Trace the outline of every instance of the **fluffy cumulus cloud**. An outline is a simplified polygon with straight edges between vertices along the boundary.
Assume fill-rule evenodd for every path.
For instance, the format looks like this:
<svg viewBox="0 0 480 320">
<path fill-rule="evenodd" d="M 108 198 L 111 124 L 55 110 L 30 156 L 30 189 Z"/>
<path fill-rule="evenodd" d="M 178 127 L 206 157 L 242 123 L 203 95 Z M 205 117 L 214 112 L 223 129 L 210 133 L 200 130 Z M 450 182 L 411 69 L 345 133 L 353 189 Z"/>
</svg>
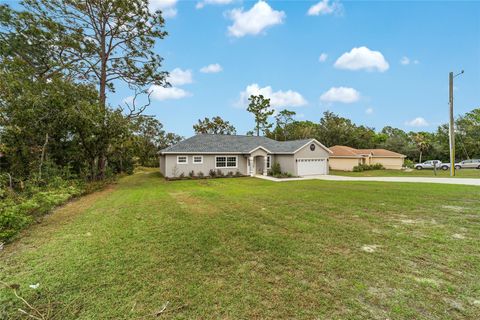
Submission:
<svg viewBox="0 0 480 320">
<path fill-rule="evenodd" d="M 220 64 L 216 63 L 215 64 L 211 64 L 203 67 L 200 69 L 200 72 L 205 73 L 217 73 L 222 71 L 223 69 Z"/>
<path fill-rule="evenodd" d="M 179 68 L 175 68 L 168 74 L 167 81 L 170 83 L 171 87 L 167 87 L 152 85 L 149 89 L 152 99 L 163 101 L 164 100 L 179 99 L 191 96 L 191 93 L 183 89 L 178 87 L 183 85 L 192 83 L 193 81 L 192 70 L 183 70 Z"/>
<path fill-rule="evenodd" d="M 331 103 L 337 102 L 344 103 L 352 103 L 357 102 L 360 98 L 360 93 L 356 89 L 347 87 L 333 87 L 321 95 L 320 100 L 324 102 Z"/>
<path fill-rule="evenodd" d="M 168 77 L 167 80 L 172 86 L 177 86 L 192 83 L 193 81 L 192 71 L 190 70 L 183 70 L 179 68 L 175 68 L 170 72 Z"/>
<path fill-rule="evenodd" d="M 406 120 L 405 125 L 413 127 L 424 127 L 429 126 L 429 123 L 422 117 L 417 117 L 409 121 L 407 121 Z"/>
<path fill-rule="evenodd" d="M 152 99 L 163 101 L 164 100 L 179 99 L 191 96 L 191 94 L 183 89 L 175 87 L 168 87 L 166 88 L 161 86 L 153 85 L 148 89 L 151 94 Z"/>
<path fill-rule="evenodd" d="M 262 33 L 266 28 L 283 23 L 286 15 L 283 11 L 275 11 L 270 5 L 264 1 L 260 0 L 249 10 L 245 12 L 243 8 L 233 9 L 227 13 L 228 18 L 232 20 L 233 24 L 228 27 L 228 33 L 234 37 L 242 37 L 246 35 L 256 35 Z"/>
<path fill-rule="evenodd" d="M 197 9 L 201 9 L 206 5 L 224 5 L 229 4 L 233 2 L 233 0 L 204 0 L 197 3 L 196 6 Z"/>
<path fill-rule="evenodd" d="M 327 60 L 328 56 L 326 53 L 321 53 L 318 60 L 320 61 L 318 62 L 325 62 Z"/>
<path fill-rule="evenodd" d="M 272 86 L 261 87 L 255 83 L 247 86 L 245 90 L 240 93 L 240 97 L 239 102 L 236 104 L 241 107 L 246 107 L 248 104 L 248 98 L 252 95 L 262 95 L 265 97 L 270 99 L 270 104 L 273 108 L 288 107 L 298 107 L 303 106 L 307 104 L 307 102 L 301 94 L 297 92 L 292 90 L 282 91 L 273 91 Z"/>
<path fill-rule="evenodd" d="M 373 114 L 374 110 L 374 109 L 370 107 L 366 109 L 365 112 L 368 116 L 369 115 Z"/>
<path fill-rule="evenodd" d="M 311 16 L 315 16 L 333 14 L 341 14 L 343 10 L 343 6 L 342 5 L 339 1 L 335 1 L 323 0 L 311 6 L 308 11 L 307 14 Z"/>
<path fill-rule="evenodd" d="M 162 15 L 164 18 L 168 18 L 175 17 L 177 14 L 176 3 L 177 5 L 177 0 L 149 0 L 149 7 L 150 11 L 162 10 Z"/>
<path fill-rule="evenodd" d="M 334 66 L 339 69 L 353 70 L 357 70 L 378 71 L 383 72 L 389 69 L 389 64 L 384 57 L 382 53 L 378 51 L 374 51 L 364 46 L 360 47 L 355 47 L 350 51 L 343 54 L 336 60 Z"/>
</svg>

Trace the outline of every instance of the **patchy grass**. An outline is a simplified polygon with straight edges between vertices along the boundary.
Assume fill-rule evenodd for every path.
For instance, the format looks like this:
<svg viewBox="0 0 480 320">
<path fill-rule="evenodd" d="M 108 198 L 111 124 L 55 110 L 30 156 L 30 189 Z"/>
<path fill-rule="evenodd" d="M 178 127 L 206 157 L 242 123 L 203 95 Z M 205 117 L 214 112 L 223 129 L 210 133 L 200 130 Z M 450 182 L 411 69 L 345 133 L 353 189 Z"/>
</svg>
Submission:
<svg viewBox="0 0 480 320">
<path fill-rule="evenodd" d="M 349 176 L 358 177 L 437 177 L 450 178 L 450 171 L 437 170 L 437 175 L 435 175 L 434 171 L 425 169 L 423 170 L 418 170 L 412 169 L 412 171 L 396 170 L 372 170 L 360 172 L 351 172 L 334 170 L 330 170 L 331 175 Z M 480 178 L 480 170 L 476 169 L 462 169 L 456 171 L 456 178 Z"/>
<path fill-rule="evenodd" d="M 145 171 L 123 179 L 112 189 L 93 194 L 68 204 L 28 230 L 21 238 L 0 252 L 0 280 L 21 286 L 16 292 L 48 319 L 156 319 L 158 314 L 165 318 L 280 319 L 290 318 L 453 319 L 477 318 L 480 312 L 480 188 L 468 186 L 364 182 L 296 181 L 278 183 L 250 178 L 165 182 L 157 173 Z M 11 289 L 0 289 L 0 318 L 23 318 L 18 308 L 36 314 L 17 299 Z M 28 288 L 39 282 L 38 289 Z"/>
</svg>

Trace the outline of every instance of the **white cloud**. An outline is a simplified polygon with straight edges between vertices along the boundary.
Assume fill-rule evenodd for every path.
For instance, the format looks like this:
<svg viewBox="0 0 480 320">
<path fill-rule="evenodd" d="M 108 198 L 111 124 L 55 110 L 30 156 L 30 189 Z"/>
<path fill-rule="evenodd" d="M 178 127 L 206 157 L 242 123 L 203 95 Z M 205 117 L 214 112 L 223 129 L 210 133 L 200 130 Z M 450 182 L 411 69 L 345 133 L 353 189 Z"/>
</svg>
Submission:
<svg viewBox="0 0 480 320">
<path fill-rule="evenodd" d="M 418 64 L 420 63 L 419 60 L 416 59 L 412 61 L 409 57 L 405 56 L 401 58 L 400 63 L 403 65 L 408 65 L 412 63 L 414 64 Z"/>
<path fill-rule="evenodd" d="M 298 107 L 303 106 L 307 104 L 307 102 L 301 94 L 295 91 L 291 90 L 283 91 L 279 90 L 274 92 L 270 85 L 262 88 L 258 84 L 254 83 L 247 86 L 245 90 L 240 93 L 240 97 L 239 102 L 236 104 L 241 107 L 244 107 L 248 105 L 248 98 L 252 95 L 262 95 L 265 97 L 270 99 L 270 104 L 273 108 L 286 107 Z"/>
<path fill-rule="evenodd" d="M 177 14 L 176 3 L 177 5 L 177 0 L 149 0 L 149 4 L 148 6 L 150 11 L 162 10 L 162 15 L 164 18 L 168 18 L 175 17 Z"/>
<path fill-rule="evenodd" d="M 337 59 L 334 65 L 337 69 L 358 70 L 364 69 L 368 71 L 372 71 L 376 70 L 382 72 L 383 72 L 389 69 L 389 64 L 385 59 L 382 53 L 378 51 L 373 51 L 363 45 L 362 47 L 354 47 L 350 52 L 346 52 Z"/>
<path fill-rule="evenodd" d="M 333 87 L 321 95 L 320 99 L 321 101 L 331 103 L 335 102 L 346 103 L 354 103 L 360 99 L 360 93 L 353 88 L 345 87 Z"/>
<path fill-rule="evenodd" d="M 307 13 L 307 14 L 311 16 L 326 15 L 335 13 L 336 14 L 341 14 L 343 10 L 343 5 L 338 1 L 333 0 L 330 4 L 330 0 L 323 0 L 310 7 Z"/>
<path fill-rule="evenodd" d="M 409 65 L 410 63 L 410 59 L 406 56 L 405 56 L 401 58 L 400 63 L 403 65 Z"/>
<path fill-rule="evenodd" d="M 223 69 L 220 64 L 216 63 L 215 64 L 211 64 L 207 66 L 202 67 L 200 70 L 200 72 L 205 73 L 217 73 L 222 71 Z"/>
<path fill-rule="evenodd" d="M 429 123 L 422 117 L 417 117 L 409 121 L 407 121 L 406 120 L 405 125 L 415 127 L 424 127 L 429 126 Z"/>
<path fill-rule="evenodd" d="M 370 107 L 366 109 L 365 111 L 366 115 L 367 113 L 368 115 L 373 114 L 374 110 L 374 109 Z"/>
<path fill-rule="evenodd" d="M 192 71 L 190 70 L 183 70 L 179 68 L 175 68 L 170 72 L 168 77 L 167 80 L 172 86 L 176 86 L 181 85 L 188 84 L 193 82 Z"/>
<path fill-rule="evenodd" d="M 233 0 L 204 0 L 197 3 L 196 6 L 197 9 L 201 9 L 206 5 L 224 5 L 229 4 L 233 2 Z"/>
<path fill-rule="evenodd" d="M 318 60 L 320 61 L 318 62 L 325 62 L 327 60 L 328 56 L 326 53 L 321 53 Z"/>
<path fill-rule="evenodd" d="M 228 27 L 228 31 L 231 36 L 238 37 L 242 37 L 249 34 L 254 35 L 260 34 L 265 29 L 272 26 L 283 23 L 286 16 L 285 12 L 273 10 L 267 2 L 260 0 L 248 11 L 244 11 L 243 8 L 233 9 L 227 13 L 228 17 L 233 21 L 232 25 Z"/>
<path fill-rule="evenodd" d="M 162 101 L 164 100 L 179 99 L 191 96 L 191 93 L 188 92 L 180 88 L 174 87 L 168 87 L 166 88 L 161 86 L 153 85 L 149 88 L 149 92 L 151 92 L 151 96 L 153 99 Z"/>
</svg>

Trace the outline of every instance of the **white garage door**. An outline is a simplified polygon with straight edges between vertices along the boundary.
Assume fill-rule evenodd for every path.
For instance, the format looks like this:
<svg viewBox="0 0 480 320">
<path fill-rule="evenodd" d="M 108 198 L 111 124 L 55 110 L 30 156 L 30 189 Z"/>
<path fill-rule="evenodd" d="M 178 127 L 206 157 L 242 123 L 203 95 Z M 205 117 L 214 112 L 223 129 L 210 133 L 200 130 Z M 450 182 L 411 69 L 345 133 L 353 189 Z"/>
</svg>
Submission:
<svg viewBox="0 0 480 320">
<path fill-rule="evenodd" d="M 315 175 L 323 175 L 327 174 L 327 160 L 325 159 L 297 159 L 297 172 L 298 176 Z"/>
</svg>

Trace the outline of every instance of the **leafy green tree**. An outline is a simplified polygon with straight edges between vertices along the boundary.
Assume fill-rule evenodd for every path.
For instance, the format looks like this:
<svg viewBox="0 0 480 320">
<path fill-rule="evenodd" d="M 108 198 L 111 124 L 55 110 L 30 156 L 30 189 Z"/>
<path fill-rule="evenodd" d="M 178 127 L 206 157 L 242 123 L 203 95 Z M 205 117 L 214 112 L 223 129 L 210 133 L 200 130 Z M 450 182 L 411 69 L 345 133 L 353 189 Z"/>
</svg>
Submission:
<svg viewBox="0 0 480 320">
<path fill-rule="evenodd" d="M 296 114 L 296 112 L 284 109 L 284 110 L 279 111 L 277 115 L 275 115 L 276 126 L 275 131 L 279 131 L 283 138 L 283 140 L 288 140 L 288 134 L 289 136 L 287 129 L 289 125 L 295 121 L 294 117 Z"/>
<path fill-rule="evenodd" d="M 417 150 L 419 154 L 419 161 L 421 164 L 422 160 L 422 155 L 428 151 L 431 147 L 432 141 L 431 136 L 429 133 L 425 132 L 418 132 L 414 133 L 411 133 L 411 138 L 415 144 Z"/>
<path fill-rule="evenodd" d="M 416 148 L 412 140 L 406 132 L 398 128 L 396 128 L 389 126 L 385 126 L 382 130 L 380 134 L 382 134 L 385 140 L 376 147 L 387 149 L 406 155 L 411 159 L 416 159 Z"/>
<path fill-rule="evenodd" d="M 193 125 L 193 128 L 196 134 L 212 134 L 231 135 L 236 135 L 236 130 L 234 126 L 230 124 L 230 122 L 223 120 L 220 116 L 212 117 L 212 120 L 206 117 L 202 120 L 199 119 L 197 124 Z"/>
<path fill-rule="evenodd" d="M 317 133 L 317 139 L 323 143 L 328 146 L 341 145 L 345 145 L 349 146 L 356 147 L 354 142 L 356 139 L 355 135 L 356 131 L 356 126 L 348 119 L 339 116 L 329 111 L 325 111 L 323 116 L 320 120 Z"/>
<path fill-rule="evenodd" d="M 143 115 L 137 117 L 131 121 L 133 138 L 132 148 L 134 151 L 133 155 L 138 158 L 139 164 L 143 166 L 149 166 L 153 167 L 158 165 L 158 152 L 163 149 L 182 140 L 183 138 L 173 133 L 166 133 L 161 122 L 153 116 Z"/>
<path fill-rule="evenodd" d="M 456 121 L 456 144 L 460 149 L 458 154 L 464 156 L 464 158 L 480 158 L 480 107 L 469 112 L 464 115 L 459 117 Z"/>
<path fill-rule="evenodd" d="M 24 20 L 24 24 L 37 25 L 41 36 L 47 38 L 52 45 L 50 47 L 51 59 L 56 61 L 55 67 L 68 76 L 77 81 L 84 81 L 97 85 L 99 110 L 105 124 L 108 116 L 107 92 L 115 90 L 114 83 L 124 82 L 134 91 L 136 96 L 148 93 L 149 86 L 154 85 L 166 86 L 166 72 L 160 71 L 162 58 L 153 51 L 156 41 L 165 37 L 166 33 L 163 29 L 164 21 L 159 11 L 153 13 L 148 10 L 148 1 L 138 0 L 107 0 L 103 1 L 89 0 L 82 1 L 70 0 L 25 0 L 24 6 L 29 12 L 15 14 L 4 20 L 6 25 L 10 23 L 10 30 L 19 33 L 22 24 L 12 23 L 14 16 Z M 111 146 L 110 134 L 107 132 L 98 136 L 97 144 L 99 148 L 98 163 L 99 178 L 104 178 L 108 151 Z M 130 117 L 140 114 L 149 103 L 143 105 L 127 104 L 123 107 Z M 15 54 L 29 64 L 35 64 L 36 61 L 16 50 Z M 26 35 L 35 43 L 40 42 L 36 32 L 30 32 Z M 109 131 L 105 125 L 101 129 Z"/>
<path fill-rule="evenodd" d="M 259 136 L 261 131 L 264 133 L 274 125 L 268 122 L 269 117 L 274 114 L 274 110 L 270 106 L 270 99 L 266 98 L 262 95 L 254 96 L 256 95 L 251 95 L 248 100 L 249 100 L 249 104 L 247 108 L 247 111 L 253 114 L 255 119 L 255 126 L 254 130 L 255 130 L 257 136 Z"/>
</svg>

